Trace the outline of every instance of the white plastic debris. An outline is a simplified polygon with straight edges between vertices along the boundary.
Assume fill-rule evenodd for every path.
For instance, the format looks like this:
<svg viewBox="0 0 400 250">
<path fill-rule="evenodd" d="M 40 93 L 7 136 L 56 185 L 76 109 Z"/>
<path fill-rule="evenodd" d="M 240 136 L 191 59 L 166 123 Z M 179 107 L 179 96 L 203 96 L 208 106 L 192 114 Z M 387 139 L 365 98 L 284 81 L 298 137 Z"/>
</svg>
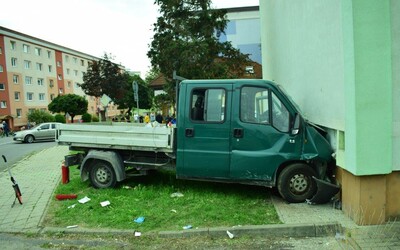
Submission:
<svg viewBox="0 0 400 250">
<path fill-rule="evenodd" d="M 75 204 L 68 206 L 68 209 L 73 208 L 77 205 Z"/>
<path fill-rule="evenodd" d="M 169 196 L 173 198 L 178 197 L 183 197 L 184 195 L 183 194 L 179 192 L 174 192 L 176 193 L 173 193 Z"/>
<path fill-rule="evenodd" d="M 173 209 L 169 211 L 172 211 L 170 212 L 176 213 L 178 212 L 174 209 Z"/>
<path fill-rule="evenodd" d="M 230 239 L 234 238 L 234 234 L 230 233 L 232 232 L 226 231 L 228 236 L 229 236 Z"/>
<path fill-rule="evenodd" d="M 82 204 L 86 203 L 91 200 L 91 199 L 86 196 L 85 197 L 77 201 Z"/>
<path fill-rule="evenodd" d="M 70 226 L 65 227 L 68 229 L 75 228 L 79 227 L 77 226 L 79 225 L 72 225 Z"/>
<path fill-rule="evenodd" d="M 107 201 L 100 202 L 101 206 L 104 207 L 110 205 L 110 201 L 107 200 Z"/>
<path fill-rule="evenodd" d="M 135 232 L 134 235 L 136 237 L 140 237 L 141 236 L 141 232 Z"/>
</svg>

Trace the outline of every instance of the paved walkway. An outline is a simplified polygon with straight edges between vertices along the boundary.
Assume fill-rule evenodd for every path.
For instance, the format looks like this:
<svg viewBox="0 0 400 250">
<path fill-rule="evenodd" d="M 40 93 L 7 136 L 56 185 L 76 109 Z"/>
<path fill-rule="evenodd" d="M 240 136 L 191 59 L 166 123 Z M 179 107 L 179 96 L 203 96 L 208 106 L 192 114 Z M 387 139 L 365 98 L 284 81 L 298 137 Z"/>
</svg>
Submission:
<svg viewBox="0 0 400 250">
<path fill-rule="evenodd" d="M 65 156 L 69 151 L 67 146 L 56 146 L 41 151 L 20 161 L 12 168 L 12 172 L 21 189 L 23 201 L 23 206 L 18 203 L 11 207 L 15 197 L 7 171 L 0 172 L 0 232 L 38 232 L 42 231 L 41 222 L 46 212 L 49 201 L 54 197 L 53 193 L 55 188 L 61 180 L 61 163 Z M 339 249 L 400 249 L 400 222 L 394 222 L 378 226 L 357 226 L 353 221 L 343 214 L 341 210 L 334 209 L 331 204 L 320 205 L 296 204 L 288 204 L 279 197 L 273 196 L 272 200 L 282 221 L 288 227 L 292 226 L 301 230 L 299 225 L 308 225 L 308 230 L 312 224 L 317 232 L 324 224 L 331 225 L 338 223 L 335 227 L 329 226 L 330 233 L 337 241 L 341 243 Z M 256 227 L 252 230 L 260 232 L 260 227 Z M 282 230 L 284 225 L 280 225 L 277 230 Z M 294 230 L 287 230 L 287 232 L 294 232 Z M 44 231 L 50 230 L 45 228 Z M 332 245 L 333 249 L 337 248 Z"/>
<path fill-rule="evenodd" d="M 0 232 L 7 232 L 36 231 L 45 212 L 50 199 L 52 198 L 53 192 L 61 177 L 61 165 L 64 155 L 68 154 L 69 150 L 67 146 L 56 146 L 41 151 L 24 159 L 19 162 L 11 169 L 12 173 L 20 188 L 22 195 L 23 204 L 21 205 L 16 201 L 15 205 L 11 207 L 14 201 L 15 195 L 8 172 L 6 171 L 0 173 Z"/>
</svg>

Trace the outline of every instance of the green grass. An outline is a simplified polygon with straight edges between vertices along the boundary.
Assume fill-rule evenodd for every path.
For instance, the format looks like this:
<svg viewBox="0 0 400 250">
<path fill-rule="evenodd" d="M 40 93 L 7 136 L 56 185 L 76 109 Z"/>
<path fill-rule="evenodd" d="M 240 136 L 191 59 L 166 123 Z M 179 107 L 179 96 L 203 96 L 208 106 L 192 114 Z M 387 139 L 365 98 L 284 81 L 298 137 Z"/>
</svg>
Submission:
<svg viewBox="0 0 400 250">
<path fill-rule="evenodd" d="M 54 194 L 77 194 L 79 199 L 58 201 L 54 198 L 51 204 L 44 222 L 46 226 L 65 227 L 69 225 L 75 225 L 86 228 L 100 228 L 133 229 L 143 232 L 173 230 L 182 230 L 182 226 L 191 225 L 195 228 L 201 228 L 227 226 L 271 224 L 281 223 L 269 196 L 269 190 L 263 187 L 229 184 L 176 180 L 174 172 L 158 172 L 149 176 L 135 177 L 128 179 L 113 189 L 95 189 L 91 187 L 89 182 L 81 182 L 77 167 L 70 167 L 70 184 L 60 184 Z M 91 199 L 88 203 L 80 204 L 77 200 L 87 196 Z M 133 220 L 141 216 L 145 217 L 145 221 L 141 224 L 137 224 Z M 183 197 L 171 198 L 171 194 L 177 192 L 183 193 Z M 100 202 L 110 200 L 110 205 L 106 207 L 101 207 Z M 76 204 L 74 208 L 67 207 Z M 132 188 L 126 190 L 127 186 Z"/>
</svg>

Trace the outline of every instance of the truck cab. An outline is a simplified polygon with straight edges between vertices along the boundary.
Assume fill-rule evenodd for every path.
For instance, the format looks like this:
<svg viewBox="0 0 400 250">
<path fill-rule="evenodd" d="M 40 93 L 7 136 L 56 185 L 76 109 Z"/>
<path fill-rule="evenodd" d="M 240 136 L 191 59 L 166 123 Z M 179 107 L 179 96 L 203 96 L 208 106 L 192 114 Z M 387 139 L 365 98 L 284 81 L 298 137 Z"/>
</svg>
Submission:
<svg viewBox="0 0 400 250">
<path fill-rule="evenodd" d="M 305 120 L 296 106 L 278 85 L 270 81 L 249 79 L 238 80 L 186 80 L 181 82 L 179 86 L 177 127 L 176 168 L 177 177 L 183 179 L 192 179 L 225 182 L 229 182 L 276 187 L 283 198 L 290 202 L 302 202 L 315 196 L 320 186 L 334 185 L 331 178 L 335 164 L 330 144 L 316 128 Z"/>
</svg>

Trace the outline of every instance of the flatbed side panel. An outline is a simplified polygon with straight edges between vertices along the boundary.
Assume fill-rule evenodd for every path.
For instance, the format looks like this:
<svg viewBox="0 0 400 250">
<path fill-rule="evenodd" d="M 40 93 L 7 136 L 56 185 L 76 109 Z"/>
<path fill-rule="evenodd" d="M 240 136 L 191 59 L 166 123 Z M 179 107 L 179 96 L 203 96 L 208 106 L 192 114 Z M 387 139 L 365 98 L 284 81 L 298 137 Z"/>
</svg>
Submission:
<svg viewBox="0 0 400 250">
<path fill-rule="evenodd" d="M 124 125 L 120 125 L 116 126 L 112 125 L 107 126 L 103 125 L 83 125 L 63 124 L 58 127 L 57 134 L 57 141 L 61 144 L 65 144 L 73 146 L 82 145 L 92 146 L 96 148 L 144 148 L 155 149 L 153 148 L 164 149 L 172 149 L 172 142 L 173 130 L 164 126 L 160 127 L 144 127 Z"/>
</svg>

